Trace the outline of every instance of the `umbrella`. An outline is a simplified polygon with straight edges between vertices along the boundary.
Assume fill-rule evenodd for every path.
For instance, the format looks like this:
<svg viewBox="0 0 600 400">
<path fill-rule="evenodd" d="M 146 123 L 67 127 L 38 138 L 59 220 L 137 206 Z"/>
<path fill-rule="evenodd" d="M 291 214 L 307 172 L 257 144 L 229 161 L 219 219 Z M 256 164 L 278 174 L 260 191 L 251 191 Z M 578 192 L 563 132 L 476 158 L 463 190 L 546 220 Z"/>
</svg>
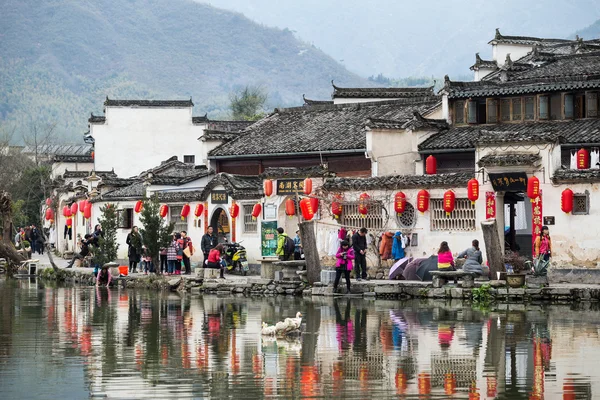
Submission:
<svg viewBox="0 0 600 400">
<path fill-rule="evenodd" d="M 434 255 L 423 261 L 420 265 L 416 272 L 422 281 L 432 281 L 432 277 L 430 273 L 432 271 L 436 271 L 439 269 L 437 268 L 438 262 L 438 256 Z"/>
<path fill-rule="evenodd" d="M 412 257 L 404 257 L 396 262 L 391 268 L 389 272 L 389 279 L 392 280 L 394 279 L 404 271 L 404 269 L 408 263 L 412 260 Z"/>
<path fill-rule="evenodd" d="M 424 258 L 417 258 L 409 262 L 402 273 L 403 277 L 404 275 L 405 280 L 416 280 L 418 281 L 422 279 L 417 275 L 417 271 L 422 261 L 428 260 Z"/>
</svg>

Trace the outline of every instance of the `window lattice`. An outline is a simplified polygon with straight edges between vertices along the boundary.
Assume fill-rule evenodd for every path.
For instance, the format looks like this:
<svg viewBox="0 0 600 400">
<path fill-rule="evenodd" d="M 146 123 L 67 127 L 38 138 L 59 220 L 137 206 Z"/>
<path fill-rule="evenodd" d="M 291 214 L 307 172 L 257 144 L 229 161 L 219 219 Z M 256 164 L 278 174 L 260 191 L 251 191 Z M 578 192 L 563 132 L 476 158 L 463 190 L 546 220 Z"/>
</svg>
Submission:
<svg viewBox="0 0 600 400">
<path fill-rule="evenodd" d="M 573 214 L 585 215 L 589 214 L 589 205 L 588 196 L 585 194 L 580 194 L 574 196 L 573 210 Z"/>
<path fill-rule="evenodd" d="M 257 220 L 253 219 L 252 214 L 253 209 L 254 205 L 250 204 L 251 205 L 243 205 L 243 214 L 244 232 L 247 233 L 256 233 L 257 231 Z"/>
<path fill-rule="evenodd" d="M 170 222 L 175 224 L 174 225 L 174 232 L 188 231 L 187 230 L 187 221 L 185 220 L 181 221 L 181 213 L 183 206 L 170 206 Z"/>
<path fill-rule="evenodd" d="M 525 120 L 534 120 L 535 116 L 535 102 L 534 97 L 525 97 Z"/>
<path fill-rule="evenodd" d="M 348 203 L 342 205 L 342 214 L 340 218 L 340 221 L 342 225 L 356 228 L 363 227 L 374 230 L 383 230 L 384 226 L 384 212 L 382 204 L 376 201 L 368 203 L 368 213 L 364 216 L 358 212 L 359 202 Z"/>
<path fill-rule="evenodd" d="M 455 109 L 454 107 L 455 115 L 455 123 L 457 124 L 461 124 L 465 123 L 465 112 L 464 108 L 465 106 L 465 102 L 463 101 L 457 101 L 455 104 Z"/>
<path fill-rule="evenodd" d="M 511 111 L 510 113 L 511 100 L 509 99 L 502 99 L 501 102 L 501 121 L 506 122 L 511 120 Z"/>
<path fill-rule="evenodd" d="M 521 98 L 513 98 L 512 101 L 512 119 L 513 121 L 517 121 L 521 120 L 521 111 L 522 113 L 521 106 Z"/>
<path fill-rule="evenodd" d="M 416 223 L 416 214 L 413 205 L 407 202 L 404 213 L 400 216 L 396 215 L 396 220 L 400 228 L 409 229 L 413 228 Z"/>
<path fill-rule="evenodd" d="M 430 229 L 433 231 L 472 231 L 476 229 L 476 208 L 471 203 L 469 199 L 457 198 L 455 202 L 455 208 L 451 215 L 447 217 L 443 207 L 443 199 L 431 199 L 430 209 L 431 209 Z"/>
</svg>

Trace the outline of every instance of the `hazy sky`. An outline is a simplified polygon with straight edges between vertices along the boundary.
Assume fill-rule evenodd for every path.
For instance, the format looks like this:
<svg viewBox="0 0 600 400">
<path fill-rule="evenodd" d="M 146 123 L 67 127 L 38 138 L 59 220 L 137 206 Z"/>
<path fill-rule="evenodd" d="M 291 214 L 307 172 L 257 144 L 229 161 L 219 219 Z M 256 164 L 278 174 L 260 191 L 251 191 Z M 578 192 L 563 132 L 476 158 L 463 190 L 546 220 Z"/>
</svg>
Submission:
<svg viewBox="0 0 600 400">
<path fill-rule="evenodd" d="M 353 71 L 365 76 L 374 75 L 380 72 L 387 76 L 399 77 L 429 75 L 441 76 L 446 73 L 455 76 L 459 74 L 470 74 L 468 67 L 473 64 L 476 52 L 480 51 L 482 58 L 491 59 L 491 47 L 486 43 L 492 38 L 497 27 L 506 35 L 515 35 L 553 37 L 566 37 L 600 19 L 600 0 L 562 0 L 544 1 L 510 0 L 499 1 L 425 0 L 416 1 L 388 0 L 195 0 L 208 3 L 216 7 L 237 11 L 258 22 L 267 25 L 294 30 L 299 38 L 322 49 Z"/>
</svg>

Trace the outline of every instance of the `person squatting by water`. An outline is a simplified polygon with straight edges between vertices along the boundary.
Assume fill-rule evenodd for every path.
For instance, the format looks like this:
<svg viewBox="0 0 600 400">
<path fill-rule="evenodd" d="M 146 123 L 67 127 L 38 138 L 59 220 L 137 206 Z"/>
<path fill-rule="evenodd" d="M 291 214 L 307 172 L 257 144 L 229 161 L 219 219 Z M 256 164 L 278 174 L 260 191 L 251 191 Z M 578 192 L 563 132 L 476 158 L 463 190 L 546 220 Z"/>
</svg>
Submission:
<svg viewBox="0 0 600 400">
<path fill-rule="evenodd" d="M 225 279 L 224 275 L 225 267 L 225 262 L 222 257 L 222 254 L 224 249 L 222 244 L 218 244 L 215 248 L 211 249 L 207 261 L 207 268 L 220 269 L 220 278 Z"/>
<path fill-rule="evenodd" d="M 107 265 L 103 265 L 98 274 L 96 280 L 96 287 L 103 285 L 107 286 L 108 288 L 112 280 L 112 276 L 110 270 Z"/>
<path fill-rule="evenodd" d="M 334 283 L 334 292 L 336 292 L 339 284 L 340 279 L 343 273 L 345 278 L 347 290 L 347 293 L 350 294 L 351 290 L 350 276 L 350 272 L 353 268 L 352 262 L 355 258 L 355 253 L 353 249 L 349 245 L 348 241 L 343 240 L 337 252 L 336 256 L 337 260 L 336 265 L 336 275 Z"/>
</svg>

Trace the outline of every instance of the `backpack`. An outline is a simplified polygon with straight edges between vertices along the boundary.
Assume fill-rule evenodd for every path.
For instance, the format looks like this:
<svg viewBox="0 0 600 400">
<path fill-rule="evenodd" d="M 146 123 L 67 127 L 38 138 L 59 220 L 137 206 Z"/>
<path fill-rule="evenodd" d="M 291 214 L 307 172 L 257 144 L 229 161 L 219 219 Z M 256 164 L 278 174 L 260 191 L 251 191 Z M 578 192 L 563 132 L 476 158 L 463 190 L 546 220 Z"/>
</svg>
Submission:
<svg viewBox="0 0 600 400">
<path fill-rule="evenodd" d="M 285 241 L 283 246 L 284 256 L 288 256 L 294 253 L 295 249 L 295 245 L 293 239 L 288 236 L 285 236 Z"/>
</svg>

